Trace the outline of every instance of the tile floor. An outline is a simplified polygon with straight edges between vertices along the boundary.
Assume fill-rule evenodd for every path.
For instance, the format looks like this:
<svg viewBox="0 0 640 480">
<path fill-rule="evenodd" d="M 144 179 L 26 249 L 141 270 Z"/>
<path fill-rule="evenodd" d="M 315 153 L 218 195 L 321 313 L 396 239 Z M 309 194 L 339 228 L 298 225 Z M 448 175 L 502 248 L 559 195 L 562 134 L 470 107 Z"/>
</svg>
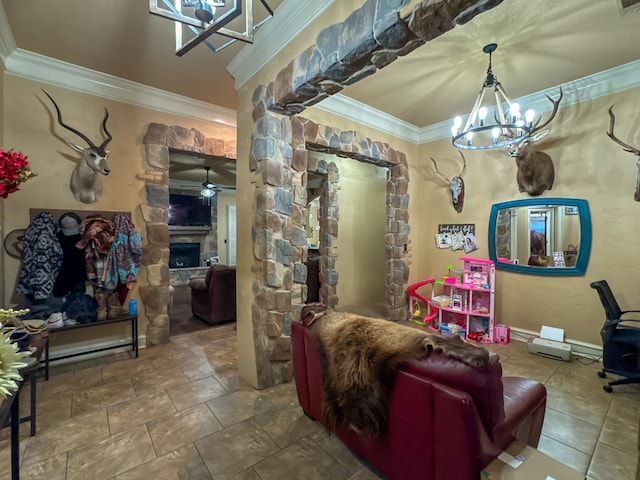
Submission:
<svg viewBox="0 0 640 480">
<path fill-rule="evenodd" d="M 53 368 L 49 382 L 38 380 L 38 419 L 36 436 L 28 437 L 28 424 L 23 424 L 21 431 L 21 478 L 29 480 L 94 480 L 177 479 L 287 480 L 291 479 L 364 480 L 379 478 L 350 453 L 337 439 L 328 436 L 320 426 L 303 415 L 297 404 L 294 385 L 290 383 L 258 391 L 240 379 L 237 368 L 235 324 L 228 324 L 172 338 L 170 343 L 141 350 L 139 359 L 131 359 L 127 353 L 116 354 L 72 365 Z M 528 353 L 523 342 L 513 342 L 509 345 L 493 345 L 489 347 L 500 354 L 505 375 L 525 376 L 544 382 L 548 389 L 548 406 L 539 449 L 586 474 L 589 480 L 633 480 L 637 460 L 638 412 L 640 405 L 640 387 L 625 386 L 608 395 L 602 389 L 603 380 L 597 377 L 598 363 L 585 365 L 577 361 L 563 362 L 538 357 Z M 8 429 L 0 430 L 0 479 L 10 479 Z M 22 394 L 22 407 L 26 407 L 27 389 Z"/>
</svg>

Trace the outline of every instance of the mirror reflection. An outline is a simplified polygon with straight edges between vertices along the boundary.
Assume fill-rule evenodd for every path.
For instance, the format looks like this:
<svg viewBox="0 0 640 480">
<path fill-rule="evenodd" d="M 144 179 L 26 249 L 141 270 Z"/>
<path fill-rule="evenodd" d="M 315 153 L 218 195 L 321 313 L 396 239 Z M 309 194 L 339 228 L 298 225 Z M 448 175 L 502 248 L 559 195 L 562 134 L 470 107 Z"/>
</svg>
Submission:
<svg viewBox="0 0 640 480">
<path fill-rule="evenodd" d="M 489 237 L 490 256 L 496 263 L 496 267 L 526 273 L 549 275 L 583 275 L 589 251 L 591 234 L 589 213 L 586 201 L 577 199 L 533 199 L 501 203 L 493 206 L 490 221 Z"/>
</svg>

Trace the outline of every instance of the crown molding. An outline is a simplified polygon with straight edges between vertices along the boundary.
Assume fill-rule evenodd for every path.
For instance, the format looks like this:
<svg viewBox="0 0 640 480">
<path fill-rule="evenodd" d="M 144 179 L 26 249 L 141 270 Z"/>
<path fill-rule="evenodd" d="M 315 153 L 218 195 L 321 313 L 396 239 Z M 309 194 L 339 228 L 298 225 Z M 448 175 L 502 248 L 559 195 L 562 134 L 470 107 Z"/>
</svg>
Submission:
<svg viewBox="0 0 640 480">
<path fill-rule="evenodd" d="M 233 127 L 237 127 L 237 116 L 235 110 L 200 101 L 120 78 L 23 50 L 17 49 L 8 58 L 6 64 L 7 73 L 80 92 L 95 95 L 138 106 L 190 118 L 228 125 Z"/>
<path fill-rule="evenodd" d="M 13 35 L 1 1 L 0 2 L 0 60 L 6 70 L 7 59 L 16 48 L 15 40 Z"/>
<path fill-rule="evenodd" d="M 421 128 L 383 112 L 351 98 L 338 93 L 325 99 L 314 106 L 313 107 L 373 128 L 375 129 L 412 142 L 418 143 Z"/>
<path fill-rule="evenodd" d="M 226 69 L 235 79 L 236 90 L 240 89 L 251 77 L 261 69 L 315 19 L 319 15 L 335 1 L 333 0 L 284 0 L 276 10 L 273 17 L 263 25 L 255 34 L 253 44 L 244 46 L 229 64 Z"/>
</svg>

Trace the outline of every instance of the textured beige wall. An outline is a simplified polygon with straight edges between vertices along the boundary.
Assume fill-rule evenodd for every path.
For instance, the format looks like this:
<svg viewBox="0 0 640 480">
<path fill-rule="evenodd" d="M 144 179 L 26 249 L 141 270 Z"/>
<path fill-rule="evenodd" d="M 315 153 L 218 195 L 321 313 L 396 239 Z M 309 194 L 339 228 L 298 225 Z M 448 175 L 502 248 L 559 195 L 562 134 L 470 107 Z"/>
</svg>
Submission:
<svg viewBox="0 0 640 480">
<path fill-rule="evenodd" d="M 236 205 L 236 192 L 234 191 L 224 190 L 217 193 L 217 217 L 218 221 L 217 226 L 217 237 L 218 253 L 221 264 L 228 264 L 229 255 L 228 257 L 228 205 Z"/>
<path fill-rule="evenodd" d="M 590 282 L 602 279 L 608 280 L 621 305 L 630 308 L 638 304 L 636 261 L 636 240 L 640 234 L 640 203 L 633 201 L 637 172 L 636 156 L 625 152 L 604 135 L 609 126 L 608 107 L 615 102 L 617 118 L 616 134 L 632 145 L 640 145 L 640 131 L 636 106 L 640 89 L 633 89 L 585 103 L 562 107 L 551 125 L 551 132 L 538 147 L 553 158 L 556 174 L 553 190 L 544 192 L 543 197 L 567 197 L 588 199 L 592 217 L 593 237 L 590 260 L 585 275 L 580 277 L 552 277 L 534 276 L 498 271 L 496 277 L 497 321 L 536 332 L 543 324 L 564 328 L 567 338 L 600 345 L 599 331 L 605 315 L 595 292 L 589 286 Z M 431 275 L 442 275 L 447 264 L 461 265 L 458 259 L 462 254 L 436 249 L 433 240 L 438 223 L 475 223 L 480 250 L 472 256 L 487 257 L 487 228 L 491 204 L 498 202 L 530 198 L 517 190 L 515 161 L 502 151 L 465 152 L 467 160 L 465 208 L 457 215 L 449 203 L 448 193 L 438 179 L 433 178 L 433 166 L 421 160 L 412 163 L 410 212 L 414 243 L 416 238 L 427 239 L 419 243 L 425 251 L 418 259 L 411 271 L 412 282 Z M 420 158 L 435 157 L 442 172 L 448 175 L 458 173 L 453 165 L 460 157 L 447 139 L 422 145 Z M 414 220 L 426 207 L 430 213 L 428 221 L 418 223 Z"/>
<path fill-rule="evenodd" d="M 29 223 L 29 209 L 61 209 L 73 211 L 132 211 L 134 224 L 144 235 L 144 224 L 138 205 L 145 200 L 144 182 L 136 176 L 145 172 L 146 159 L 142 139 L 150 122 L 155 122 L 197 129 L 206 136 L 231 140 L 235 139 L 235 128 L 159 112 L 52 86 L 6 74 L 2 98 L 4 117 L 11 119 L 0 132 L 4 135 L 4 144 L 28 154 L 32 169 L 39 175 L 22 185 L 20 190 L 2 201 L 5 212 L 2 228 L 7 232 L 17 228 L 26 228 Z M 112 171 L 108 177 L 103 177 L 103 195 L 97 203 L 85 204 L 75 200 L 69 188 L 70 176 L 80 155 L 66 145 L 66 140 L 81 144 L 82 140 L 72 133 L 58 126 L 52 115 L 53 107 L 40 89 L 45 88 L 54 98 L 61 109 L 65 123 L 80 130 L 97 143 L 101 137 L 99 130 L 106 106 L 110 115 L 107 127 L 113 137 L 107 148 L 110 152 L 109 164 Z M 2 276 L 6 283 L 3 305 L 7 305 L 18 299 L 14 294 L 21 262 L 6 255 L 3 250 L 2 255 L 5 265 Z M 142 268 L 137 285 L 147 285 L 145 269 Z M 139 329 L 144 333 L 145 323 L 143 319 Z M 137 287 L 130 296 L 137 298 Z"/>
<path fill-rule="evenodd" d="M 327 163 L 334 162 L 338 168 L 339 176 L 338 206 L 339 210 L 336 270 L 338 274 L 337 296 L 339 297 L 339 308 L 354 305 L 359 305 L 372 301 L 384 303 L 386 291 L 385 286 L 385 241 L 384 237 L 386 222 L 386 175 L 387 169 L 345 158 L 340 158 L 334 155 L 310 152 L 310 155 L 324 159 Z"/>
</svg>

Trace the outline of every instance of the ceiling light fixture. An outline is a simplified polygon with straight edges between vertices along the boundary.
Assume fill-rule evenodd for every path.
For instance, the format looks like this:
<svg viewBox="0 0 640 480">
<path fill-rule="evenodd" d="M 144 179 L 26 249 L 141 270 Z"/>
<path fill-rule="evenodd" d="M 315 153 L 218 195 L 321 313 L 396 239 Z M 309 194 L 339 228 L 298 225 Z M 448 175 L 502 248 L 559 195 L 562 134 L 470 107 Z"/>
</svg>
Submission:
<svg viewBox="0 0 640 480">
<path fill-rule="evenodd" d="M 205 199 L 210 206 L 210 200 L 215 194 L 215 185 L 209 181 L 209 173 L 210 167 L 205 165 L 206 175 L 206 181 L 202 183 L 202 188 L 200 193 L 203 198 L 203 202 Z"/>
<path fill-rule="evenodd" d="M 238 40 L 248 43 L 253 43 L 253 32 L 273 16 L 273 11 L 266 0 L 260 0 L 268 15 L 258 22 L 254 24 L 253 7 L 253 0 L 149 0 L 149 13 L 157 15 L 175 21 L 176 55 L 182 56 L 200 43 L 204 43 L 215 53 L 225 48 Z M 235 31 L 227 27 L 231 21 L 244 15 L 245 19 L 244 24 L 244 31 Z M 195 36 L 183 44 L 183 25 L 187 26 Z M 214 33 L 227 39 L 225 43 L 214 45 L 209 39 Z"/>
<path fill-rule="evenodd" d="M 497 43 L 490 43 L 483 48 L 483 52 L 489 54 L 489 63 L 485 80 L 463 128 L 461 116 L 455 117 L 451 131 L 453 144 L 456 148 L 473 150 L 505 147 L 521 142 L 530 135 L 535 112 L 530 109 L 523 116 L 520 112 L 520 105 L 511 101 L 497 78 L 493 73 L 491 64 L 492 54 L 497 48 Z M 484 95 L 488 89 L 493 89 L 496 105 L 490 109 L 483 105 Z"/>
</svg>

